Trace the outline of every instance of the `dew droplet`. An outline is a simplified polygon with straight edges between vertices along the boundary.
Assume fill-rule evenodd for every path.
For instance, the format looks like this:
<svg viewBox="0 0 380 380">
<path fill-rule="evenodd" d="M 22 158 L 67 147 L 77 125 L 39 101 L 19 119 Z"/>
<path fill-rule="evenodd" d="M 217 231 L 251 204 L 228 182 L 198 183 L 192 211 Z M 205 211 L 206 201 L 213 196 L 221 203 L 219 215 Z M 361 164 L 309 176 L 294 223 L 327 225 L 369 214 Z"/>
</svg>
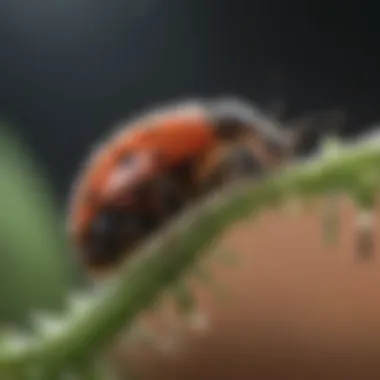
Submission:
<svg viewBox="0 0 380 380">
<path fill-rule="evenodd" d="M 209 316 L 205 313 L 199 310 L 195 310 L 194 312 L 190 313 L 188 317 L 189 326 L 192 330 L 201 331 L 207 331 L 210 325 L 210 320 Z"/>
</svg>

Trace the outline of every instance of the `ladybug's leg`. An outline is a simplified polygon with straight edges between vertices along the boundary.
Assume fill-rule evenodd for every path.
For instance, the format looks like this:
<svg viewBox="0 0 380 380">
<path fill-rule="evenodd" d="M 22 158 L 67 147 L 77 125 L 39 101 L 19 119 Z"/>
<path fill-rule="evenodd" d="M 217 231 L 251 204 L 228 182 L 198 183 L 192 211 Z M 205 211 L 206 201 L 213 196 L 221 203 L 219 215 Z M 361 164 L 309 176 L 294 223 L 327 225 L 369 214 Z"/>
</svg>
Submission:
<svg viewBox="0 0 380 380">
<path fill-rule="evenodd" d="M 260 159 L 250 147 L 242 144 L 233 144 L 231 145 L 222 147 L 209 153 L 199 165 L 198 172 L 197 172 L 199 184 L 202 188 L 204 192 L 208 192 L 223 185 L 232 181 L 247 177 L 255 177 L 263 175 L 266 171 L 265 166 L 265 162 Z"/>
<path fill-rule="evenodd" d="M 150 189 L 150 198 L 151 196 L 153 218 L 155 219 L 157 224 L 160 224 L 179 212 L 186 205 L 186 198 L 178 181 L 174 176 L 167 174 L 168 175 L 162 176 L 153 183 Z"/>
<path fill-rule="evenodd" d="M 266 174 L 266 170 L 265 163 L 258 158 L 252 150 L 247 147 L 242 145 L 233 147 L 225 156 L 221 158 L 219 165 L 216 169 L 217 181 L 218 179 L 220 185 L 231 183 L 231 182 L 246 178 L 259 178 Z"/>
<path fill-rule="evenodd" d="M 227 144 L 220 143 L 210 150 L 205 153 L 194 162 L 193 173 L 193 180 L 197 189 L 199 194 L 203 194 L 210 191 L 219 185 L 223 180 L 223 174 L 221 168 L 221 163 L 228 153 L 230 148 Z"/>
<path fill-rule="evenodd" d="M 227 156 L 222 159 L 221 164 L 221 171 L 223 172 L 223 176 L 226 181 L 230 181 L 235 179 L 239 179 L 247 177 L 256 177 L 261 176 L 265 173 L 265 169 L 263 163 L 255 156 L 254 152 L 247 147 L 243 146 L 236 146 L 229 152 Z"/>
</svg>

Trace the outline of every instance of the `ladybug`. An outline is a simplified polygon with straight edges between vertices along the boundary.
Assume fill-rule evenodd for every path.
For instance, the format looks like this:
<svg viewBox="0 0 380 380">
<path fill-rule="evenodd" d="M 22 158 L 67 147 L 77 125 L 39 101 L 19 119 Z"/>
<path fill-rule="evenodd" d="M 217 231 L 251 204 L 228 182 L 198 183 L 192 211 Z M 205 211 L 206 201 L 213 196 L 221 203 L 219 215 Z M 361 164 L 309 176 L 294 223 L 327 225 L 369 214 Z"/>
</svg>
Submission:
<svg viewBox="0 0 380 380">
<path fill-rule="evenodd" d="M 298 137 L 245 101 L 233 98 L 210 99 L 212 100 L 180 102 L 176 104 L 152 110 L 129 122 L 123 123 L 90 154 L 78 176 L 70 198 L 68 219 L 69 235 L 78 251 L 81 260 L 87 269 L 96 270 L 114 267 L 144 239 L 194 201 L 215 189 L 244 176 L 260 177 L 292 158 Z"/>
</svg>

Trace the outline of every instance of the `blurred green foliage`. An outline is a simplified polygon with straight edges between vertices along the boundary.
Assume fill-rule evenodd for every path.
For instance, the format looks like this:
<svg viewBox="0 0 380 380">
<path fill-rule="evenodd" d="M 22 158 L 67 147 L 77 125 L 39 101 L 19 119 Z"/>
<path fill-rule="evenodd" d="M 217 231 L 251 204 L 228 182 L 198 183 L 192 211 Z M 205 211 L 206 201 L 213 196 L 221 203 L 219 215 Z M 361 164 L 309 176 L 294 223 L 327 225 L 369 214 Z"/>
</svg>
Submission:
<svg viewBox="0 0 380 380">
<path fill-rule="evenodd" d="M 68 290 L 72 277 L 71 259 L 68 254 L 69 250 L 67 246 L 64 234 L 64 220 L 56 202 L 51 185 L 42 169 L 33 158 L 32 154 L 11 129 L 0 125 L 0 324 L 16 323 L 25 322 L 31 309 L 50 309 L 61 308 Z"/>
</svg>

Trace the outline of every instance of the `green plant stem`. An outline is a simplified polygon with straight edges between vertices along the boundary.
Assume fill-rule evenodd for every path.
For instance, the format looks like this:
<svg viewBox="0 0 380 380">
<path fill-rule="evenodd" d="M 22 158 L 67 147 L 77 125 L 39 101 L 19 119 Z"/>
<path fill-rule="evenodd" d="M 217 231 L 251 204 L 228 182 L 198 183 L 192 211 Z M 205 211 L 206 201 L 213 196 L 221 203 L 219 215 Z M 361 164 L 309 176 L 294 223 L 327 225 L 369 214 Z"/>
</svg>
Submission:
<svg viewBox="0 0 380 380">
<path fill-rule="evenodd" d="M 34 342 L 27 343 L 24 348 L 12 351 L 5 340 L 0 347 L 0 370 L 32 363 L 39 363 L 44 366 L 61 366 L 79 361 L 89 357 L 104 346 L 114 335 L 124 327 L 132 323 L 140 311 L 149 307 L 167 288 L 180 279 L 184 271 L 197 262 L 198 258 L 211 242 L 236 220 L 246 217 L 264 207 L 276 205 L 290 195 L 309 196 L 322 194 L 335 189 L 350 190 L 360 180 L 362 174 L 380 168 L 380 144 L 377 140 L 340 148 L 339 157 L 322 157 L 299 163 L 283 170 L 275 175 L 260 182 L 246 182 L 237 184 L 211 197 L 187 212 L 137 251 L 133 260 L 123 264 L 121 271 L 103 293 L 93 298 L 81 318 L 67 314 L 64 326 L 59 334 L 43 337 L 35 336 Z"/>
</svg>

